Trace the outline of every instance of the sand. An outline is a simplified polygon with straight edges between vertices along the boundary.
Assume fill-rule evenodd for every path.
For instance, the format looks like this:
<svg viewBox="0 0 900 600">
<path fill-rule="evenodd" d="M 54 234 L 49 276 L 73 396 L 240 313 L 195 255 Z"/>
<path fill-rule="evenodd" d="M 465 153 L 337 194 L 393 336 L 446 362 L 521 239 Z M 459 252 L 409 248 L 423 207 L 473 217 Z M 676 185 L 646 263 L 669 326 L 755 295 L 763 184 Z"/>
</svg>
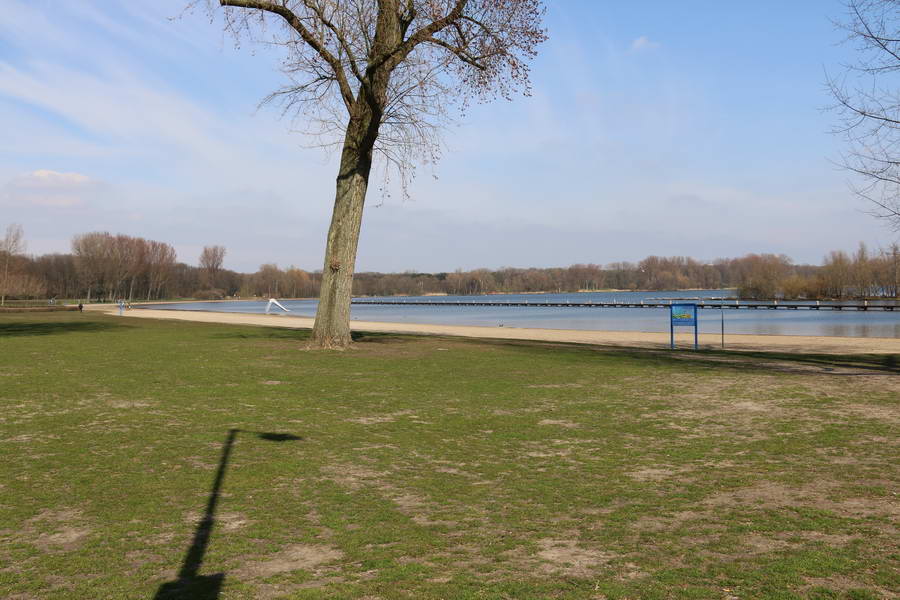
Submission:
<svg viewBox="0 0 900 600">
<path fill-rule="evenodd" d="M 352 331 L 454 336 L 487 339 L 531 340 L 629 347 L 669 348 L 669 333 L 657 333 L 622 331 L 594 331 L 499 327 L 458 326 L 427 324 L 372 322 L 353 320 L 351 326 Z M 900 338 L 860 338 L 813 336 L 784 336 L 731 334 L 725 333 L 725 347 L 732 350 L 838 354 L 900 354 Z M 312 329 L 314 318 L 276 315 L 171 310 L 133 309 L 126 312 L 126 318 L 145 318 L 305 329 Z M 721 348 L 721 336 L 717 334 L 701 334 L 699 341 L 701 348 Z M 679 347 L 689 348 L 693 342 L 693 332 L 676 334 L 676 342 Z M 108 305 L 90 305 L 85 309 L 118 314 L 118 308 Z"/>
</svg>

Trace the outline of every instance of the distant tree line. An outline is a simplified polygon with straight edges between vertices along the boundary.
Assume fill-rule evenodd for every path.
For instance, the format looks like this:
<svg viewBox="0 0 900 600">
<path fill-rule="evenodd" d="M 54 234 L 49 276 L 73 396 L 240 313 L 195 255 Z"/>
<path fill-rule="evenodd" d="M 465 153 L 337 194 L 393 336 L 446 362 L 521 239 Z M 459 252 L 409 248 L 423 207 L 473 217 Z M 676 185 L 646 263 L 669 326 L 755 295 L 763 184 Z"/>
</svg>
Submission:
<svg viewBox="0 0 900 600">
<path fill-rule="evenodd" d="M 354 282 L 354 293 L 358 295 L 407 295 L 440 294 L 462 295 L 496 293 L 565 292 L 611 290 L 669 290 L 734 288 L 741 298 L 813 298 L 896 297 L 900 294 L 900 247 L 896 244 L 885 250 L 871 252 L 862 244 L 853 256 L 841 251 L 830 252 L 822 266 L 796 265 L 785 255 L 751 254 L 740 258 L 720 259 L 706 263 L 687 257 L 648 257 L 637 263 L 579 264 L 564 268 L 503 268 L 495 271 L 484 269 L 433 274 L 421 273 L 386 274 L 376 273 L 358 273 Z"/>
<path fill-rule="evenodd" d="M 356 273 L 353 284 L 354 295 L 369 296 L 445 294 L 456 295 L 617 290 L 669 290 L 734 288 L 741 298 L 813 298 L 900 297 L 900 244 L 872 252 L 862 243 L 854 254 L 839 251 L 829 252 L 821 266 L 793 264 L 785 255 L 761 254 L 704 262 L 687 257 L 648 257 L 637 263 L 579 264 L 563 268 L 515 268 L 460 270 L 449 273 Z M 222 267 L 227 250 L 222 246 L 205 246 L 196 267 L 177 261 L 175 249 L 167 243 L 105 232 L 92 232 L 74 236 L 70 254 L 25 255 L 24 234 L 20 226 L 10 225 L 0 243 L 0 305 L 8 299 L 54 298 L 93 301 L 124 299 L 132 301 L 184 298 L 211 299 L 262 297 L 297 298 L 318 296 L 322 279 L 321 271 L 309 272 L 292 266 L 283 270 L 275 264 L 264 264 L 254 273 L 239 273 Z"/>
</svg>

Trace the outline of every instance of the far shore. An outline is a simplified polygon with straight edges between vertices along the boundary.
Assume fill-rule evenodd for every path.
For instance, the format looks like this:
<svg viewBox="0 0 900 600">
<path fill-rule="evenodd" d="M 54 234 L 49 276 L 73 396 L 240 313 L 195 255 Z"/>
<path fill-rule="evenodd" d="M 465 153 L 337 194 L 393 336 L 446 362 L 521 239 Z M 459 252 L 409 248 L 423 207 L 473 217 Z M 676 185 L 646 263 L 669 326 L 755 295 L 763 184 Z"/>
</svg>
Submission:
<svg viewBox="0 0 900 600">
<path fill-rule="evenodd" d="M 427 324 L 354 321 L 350 323 L 352 331 L 424 335 L 437 335 L 489 339 L 526 340 L 660 349 L 669 347 L 669 333 L 626 331 L 596 331 L 501 327 L 459 326 Z M 900 338 L 870 338 L 725 334 L 725 346 L 726 350 L 790 352 L 816 354 L 900 354 Z M 314 318 L 278 315 L 149 309 L 127 310 L 126 317 L 189 321 L 302 329 L 312 329 Z M 700 334 L 699 341 L 701 349 L 721 349 L 720 334 Z M 86 305 L 84 309 L 118 315 L 118 310 L 114 304 Z M 683 349 L 692 348 L 693 334 L 681 333 L 676 336 L 676 345 Z"/>
</svg>

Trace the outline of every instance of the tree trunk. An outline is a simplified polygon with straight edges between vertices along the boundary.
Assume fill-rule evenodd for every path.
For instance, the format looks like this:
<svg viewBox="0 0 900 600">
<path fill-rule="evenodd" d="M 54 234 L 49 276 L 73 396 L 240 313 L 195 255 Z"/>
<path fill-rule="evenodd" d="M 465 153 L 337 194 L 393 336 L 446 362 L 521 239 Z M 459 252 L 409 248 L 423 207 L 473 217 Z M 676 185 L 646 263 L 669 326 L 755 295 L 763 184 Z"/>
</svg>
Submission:
<svg viewBox="0 0 900 600">
<path fill-rule="evenodd" d="M 350 321 L 350 306 L 352 295 L 352 283 L 365 198 L 372 161 L 372 152 L 381 115 L 376 116 L 369 107 L 360 102 L 358 106 L 359 110 L 351 119 L 345 137 L 339 174 L 336 183 L 336 195 L 332 219 L 328 234 L 319 302 L 312 334 L 313 347 L 338 349 L 347 347 L 351 344 Z"/>
<path fill-rule="evenodd" d="M 364 82 L 349 111 L 350 115 L 342 151 L 340 168 L 336 183 L 335 204 L 327 239 L 320 297 L 312 337 L 313 347 L 345 349 L 351 344 L 350 319 L 352 283 L 364 204 L 372 164 L 373 152 L 387 100 L 387 93 L 392 67 L 383 66 L 367 69 Z M 397 10 L 381 7 L 378 12 L 372 55 L 377 56 L 397 47 L 403 38 Z"/>
<path fill-rule="evenodd" d="M 334 210 L 327 239 L 321 291 L 312 338 L 314 346 L 322 348 L 345 348 L 351 343 L 351 337 L 349 324 L 353 276 L 364 205 L 371 162 L 366 163 L 356 157 L 346 157 L 349 153 L 344 151 L 348 164 L 345 170 L 343 159 L 341 173 L 337 180 Z"/>
</svg>

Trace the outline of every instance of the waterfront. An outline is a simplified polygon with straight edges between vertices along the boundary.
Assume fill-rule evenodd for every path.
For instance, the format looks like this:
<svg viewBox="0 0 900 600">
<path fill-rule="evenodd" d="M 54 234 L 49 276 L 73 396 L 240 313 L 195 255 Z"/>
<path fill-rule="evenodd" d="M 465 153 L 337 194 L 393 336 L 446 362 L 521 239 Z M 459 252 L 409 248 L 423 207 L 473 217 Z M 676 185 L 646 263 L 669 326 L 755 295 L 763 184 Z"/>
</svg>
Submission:
<svg viewBox="0 0 900 600">
<path fill-rule="evenodd" d="M 459 306 L 454 302 L 476 299 L 487 302 L 637 302 L 663 298 L 677 298 L 689 301 L 699 298 L 723 298 L 733 295 L 733 290 L 694 290 L 690 291 L 624 292 L 598 292 L 551 294 L 510 294 L 483 296 L 402 297 L 390 300 L 429 301 L 427 305 L 353 305 L 352 320 L 384 322 L 580 330 L 661 332 L 668 331 L 668 310 L 655 308 L 604 308 L 504 306 Z M 701 333 L 719 333 L 724 316 L 726 333 L 738 334 L 900 338 L 900 312 L 814 311 L 736 311 L 702 310 L 699 315 Z M 151 305 L 156 309 L 191 310 L 258 314 L 266 312 L 267 300 L 241 300 L 217 302 L 188 302 Z M 317 300 L 281 300 L 292 316 L 314 317 Z M 281 313 L 276 307 L 272 313 Z"/>
</svg>

